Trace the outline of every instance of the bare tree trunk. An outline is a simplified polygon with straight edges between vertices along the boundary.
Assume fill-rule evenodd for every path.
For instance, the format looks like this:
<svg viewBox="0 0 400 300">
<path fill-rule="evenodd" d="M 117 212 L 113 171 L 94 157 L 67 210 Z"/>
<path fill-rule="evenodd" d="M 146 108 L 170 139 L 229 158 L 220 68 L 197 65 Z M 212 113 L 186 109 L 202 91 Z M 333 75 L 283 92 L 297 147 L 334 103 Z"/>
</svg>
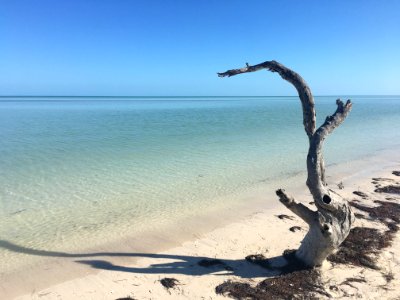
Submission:
<svg viewBox="0 0 400 300">
<path fill-rule="evenodd" d="M 352 106 L 350 99 L 344 104 L 339 98 L 336 102 L 337 108 L 334 114 L 327 117 L 324 123 L 317 130 L 313 95 L 309 87 L 302 77 L 290 69 L 275 61 L 268 61 L 250 67 L 247 63 L 245 68 L 229 70 L 223 73 L 218 73 L 218 77 L 228 77 L 244 73 L 266 69 L 270 71 L 279 73 L 281 77 L 291 83 L 296 88 L 302 104 L 304 128 L 309 139 L 309 149 L 307 157 L 307 169 L 308 175 L 306 183 L 314 199 L 317 211 L 312 210 L 302 204 L 297 202 L 282 189 L 275 191 L 281 203 L 305 221 L 309 226 L 309 230 L 296 253 L 296 257 L 307 266 L 312 267 L 321 265 L 328 255 L 338 248 L 347 236 L 354 221 L 354 216 L 347 201 L 328 187 L 325 181 L 325 170 L 322 151 L 323 142 L 327 136 L 344 121 Z"/>
</svg>

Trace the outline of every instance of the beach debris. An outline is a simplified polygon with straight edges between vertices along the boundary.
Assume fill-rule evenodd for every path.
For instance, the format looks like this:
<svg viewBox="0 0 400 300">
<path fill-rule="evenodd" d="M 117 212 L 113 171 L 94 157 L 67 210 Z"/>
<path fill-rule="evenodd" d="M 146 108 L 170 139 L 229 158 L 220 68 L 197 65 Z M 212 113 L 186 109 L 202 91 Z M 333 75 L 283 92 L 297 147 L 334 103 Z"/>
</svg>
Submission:
<svg viewBox="0 0 400 300">
<path fill-rule="evenodd" d="M 400 171 L 393 171 L 392 174 L 396 176 L 400 176 Z"/>
<path fill-rule="evenodd" d="M 344 185 L 342 181 L 338 184 L 337 183 L 337 187 L 340 189 L 344 189 Z"/>
<path fill-rule="evenodd" d="M 399 229 L 400 217 L 400 204 L 391 202 L 377 200 L 373 202 L 380 205 L 373 207 L 365 206 L 353 201 L 350 202 L 351 206 L 357 209 L 368 213 L 372 220 L 378 221 L 386 225 L 388 230 L 382 232 L 376 228 L 360 227 L 353 228 L 346 239 L 339 248 L 339 251 L 329 256 L 328 260 L 335 263 L 350 264 L 358 266 L 362 266 L 377 270 L 380 269 L 376 264 L 376 260 L 375 258 L 381 250 L 391 245 L 396 233 Z"/>
<path fill-rule="evenodd" d="M 226 263 L 219 259 L 203 259 L 196 263 L 200 266 L 208 268 L 211 267 L 218 266 L 222 266 L 225 270 L 229 271 L 233 271 L 233 268 L 226 264 Z"/>
<path fill-rule="evenodd" d="M 300 231 L 301 229 L 301 227 L 299 226 L 293 226 L 288 229 L 292 232 Z"/>
<path fill-rule="evenodd" d="M 196 263 L 200 266 L 205 267 L 210 267 L 218 265 L 224 265 L 226 264 L 222 261 L 218 259 L 203 259 Z"/>
<path fill-rule="evenodd" d="M 350 232 L 346 240 L 342 243 L 337 252 L 328 256 L 328 261 L 335 263 L 346 264 L 350 264 L 356 266 L 361 266 L 377 270 L 381 269 L 375 264 L 376 258 L 371 256 L 377 254 L 379 250 L 387 246 L 386 239 L 387 241 L 386 235 L 374 228 L 360 227 L 355 227 Z"/>
<path fill-rule="evenodd" d="M 281 215 L 277 215 L 278 218 L 284 220 L 282 219 L 287 219 L 292 220 L 295 218 L 293 216 L 289 216 L 284 214 L 279 214 Z"/>
<path fill-rule="evenodd" d="M 282 255 L 283 257 L 288 263 L 280 268 L 281 274 L 288 274 L 297 271 L 308 270 L 312 268 L 306 265 L 303 262 L 297 258 L 295 249 L 285 249 Z"/>
<path fill-rule="evenodd" d="M 355 217 L 357 218 L 364 219 L 368 219 L 362 214 L 358 213 L 354 213 Z"/>
<path fill-rule="evenodd" d="M 353 201 L 350 202 L 350 205 L 355 208 L 364 212 L 367 212 L 372 219 L 377 220 L 387 225 L 390 223 L 388 219 L 398 224 L 400 223 L 400 204 L 386 201 L 375 200 L 374 203 L 379 204 L 378 206 L 365 206 L 360 204 Z"/>
<path fill-rule="evenodd" d="M 400 194 L 400 186 L 394 185 L 387 185 L 389 186 L 379 187 L 376 190 L 375 188 L 375 192 L 382 193 Z"/>
<path fill-rule="evenodd" d="M 177 279 L 173 278 L 164 278 L 160 280 L 160 283 L 167 289 L 174 288 L 178 283 L 179 285 L 179 281 Z"/>
<path fill-rule="evenodd" d="M 296 250 L 292 249 L 286 249 L 283 253 L 281 258 L 285 258 L 286 264 L 279 263 L 279 266 L 274 266 L 271 259 L 267 258 L 262 254 L 258 254 L 250 255 L 245 258 L 248 262 L 255 264 L 269 270 L 278 271 L 280 275 L 287 274 L 297 271 L 311 269 L 307 266 L 298 259 L 296 257 Z"/>
<path fill-rule="evenodd" d="M 354 288 L 355 288 L 355 286 L 351 284 L 355 282 L 358 283 L 366 283 L 367 281 L 363 278 L 348 278 L 341 283 L 338 285 L 348 285 Z"/>
<path fill-rule="evenodd" d="M 376 177 L 377 178 L 372 178 L 372 180 L 377 182 L 382 181 L 396 182 L 395 181 L 395 180 L 390 178 Z"/>
<path fill-rule="evenodd" d="M 289 264 L 278 267 L 273 266 L 273 258 L 268 258 L 261 254 L 248 255 L 246 261 L 256 264 L 267 269 L 279 271 L 279 276 L 272 278 L 268 278 L 255 285 L 251 282 L 237 282 L 230 280 L 224 282 L 216 287 L 216 293 L 236 299 L 319 299 L 324 296 L 331 298 L 332 296 L 324 288 L 318 269 L 306 267 L 296 256 L 296 250 L 285 250 L 283 256 Z M 348 264 L 382 271 L 383 277 L 388 283 L 395 279 L 392 270 L 383 271 L 376 261 L 381 250 L 391 245 L 399 229 L 400 219 L 400 203 L 376 200 L 369 206 L 363 205 L 363 201 L 353 200 L 348 203 L 354 208 L 365 214 L 355 213 L 357 217 L 379 222 L 387 226 L 387 230 L 380 230 L 376 228 L 362 227 L 356 227 L 350 230 L 349 234 L 336 253 L 329 256 L 328 260 L 334 263 Z M 346 285 L 357 289 L 357 283 L 363 284 L 367 283 L 366 278 L 348 278 L 336 285 L 328 285 L 328 290 L 345 293 L 340 286 Z M 361 197 L 367 197 L 366 193 L 355 194 Z M 397 198 L 391 198 L 392 201 Z"/>
<path fill-rule="evenodd" d="M 271 269 L 272 267 L 268 259 L 262 254 L 255 254 L 253 255 L 249 255 L 245 257 L 245 260 L 249 262 L 260 266 L 267 269 Z"/>
<path fill-rule="evenodd" d="M 126 297 L 118 298 L 115 300 L 135 300 L 135 298 L 130 297 L 132 296 L 128 296 Z"/>
<path fill-rule="evenodd" d="M 311 269 L 309 270 L 296 271 L 289 274 L 279 276 L 265 279 L 255 286 L 242 282 L 236 282 L 229 280 L 217 286 L 215 290 L 217 294 L 228 296 L 234 299 L 258 299 L 262 300 L 271 299 L 305 299 L 304 296 L 307 295 L 307 299 L 319 299 L 320 294 L 331 298 L 331 295 L 326 292 L 321 281 L 319 272 L 315 269 Z"/>
<path fill-rule="evenodd" d="M 354 194 L 361 197 L 361 198 L 366 199 L 368 198 L 368 195 L 361 191 L 353 191 L 353 195 Z"/>
<path fill-rule="evenodd" d="M 394 275 L 393 270 L 390 269 L 389 272 L 382 274 L 382 275 L 386 281 L 388 283 L 389 283 L 394 279 Z"/>
</svg>

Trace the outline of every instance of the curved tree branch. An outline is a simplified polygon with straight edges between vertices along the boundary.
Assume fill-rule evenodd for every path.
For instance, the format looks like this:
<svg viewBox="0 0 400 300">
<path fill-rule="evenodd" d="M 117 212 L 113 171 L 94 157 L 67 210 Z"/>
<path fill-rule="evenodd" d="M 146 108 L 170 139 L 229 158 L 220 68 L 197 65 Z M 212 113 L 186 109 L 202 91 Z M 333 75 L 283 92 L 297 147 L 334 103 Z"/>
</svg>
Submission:
<svg viewBox="0 0 400 300">
<path fill-rule="evenodd" d="M 337 127 L 342 123 L 350 111 L 352 106 L 350 99 L 344 104 L 339 98 L 336 102 L 337 108 L 334 114 L 327 117 L 324 123 L 316 130 L 316 120 L 313 96 L 310 89 L 304 80 L 300 75 L 279 63 L 275 61 L 267 61 L 257 65 L 251 66 L 246 63 L 246 67 L 239 69 L 234 69 L 221 73 L 217 75 L 221 77 L 228 77 L 244 73 L 252 72 L 264 69 L 274 72 L 278 72 L 282 78 L 293 84 L 297 90 L 302 104 L 303 114 L 303 122 L 305 130 L 309 139 L 309 149 L 307 157 L 307 185 L 313 197 L 318 210 L 313 211 L 286 194 L 284 190 L 277 190 L 276 193 L 281 203 L 309 224 L 309 230 L 300 247 L 296 252 L 296 257 L 306 265 L 311 266 L 317 266 L 321 264 L 326 257 L 336 249 L 347 236 L 354 220 L 354 216 L 347 201 L 338 194 L 327 188 L 325 180 L 325 171 L 322 150 L 323 143 L 327 136 Z"/>
<path fill-rule="evenodd" d="M 313 135 L 316 127 L 316 118 L 314 104 L 314 100 L 311 91 L 309 87 L 303 78 L 297 73 L 288 68 L 281 64 L 273 60 L 274 61 L 268 61 L 252 66 L 247 65 L 246 67 L 239 69 L 233 69 L 222 73 L 218 73 L 218 77 L 229 77 L 244 73 L 259 71 L 259 70 L 266 69 L 272 72 L 277 72 L 285 80 L 291 83 L 296 89 L 300 98 L 302 104 L 303 114 L 303 122 L 305 130 L 309 138 Z"/>
</svg>

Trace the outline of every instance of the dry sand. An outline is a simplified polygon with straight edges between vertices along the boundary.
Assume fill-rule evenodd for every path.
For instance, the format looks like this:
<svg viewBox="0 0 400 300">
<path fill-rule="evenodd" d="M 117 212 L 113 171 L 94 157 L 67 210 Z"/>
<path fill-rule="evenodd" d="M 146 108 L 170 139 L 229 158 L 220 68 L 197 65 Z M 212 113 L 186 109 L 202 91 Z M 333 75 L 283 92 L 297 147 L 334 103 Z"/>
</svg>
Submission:
<svg viewBox="0 0 400 300">
<path fill-rule="evenodd" d="M 278 203 L 272 193 L 264 197 L 269 201 L 276 201 L 276 205 L 272 208 L 265 209 L 252 213 L 245 218 L 200 235 L 197 239 L 184 242 L 168 250 L 154 254 L 144 254 L 136 253 L 124 258 L 105 254 L 100 256 L 69 258 L 70 262 L 82 266 L 79 277 L 46 287 L 37 289 L 30 287 L 30 292 L 19 296 L 15 299 L 116 299 L 130 296 L 135 299 L 229 299 L 224 296 L 216 294 L 215 287 L 228 280 L 232 280 L 254 284 L 275 274 L 268 270 L 245 261 L 246 256 L 252 254 L 262 254 L 267 257 L 279 257 L 285 249 L 297 248 L 307 230 L 307 225 Z M 379 257 L 379 270 L 347 265 L 333 265 L 327 261 L 322 267 L 322 279 L 327 291 L 333 298 L 348 299 L 400 299 L 400 238 L 398 234 L 391 247 L 383 249 Z M 393 175 L 392 170 L 400 170 L 400 159 L 395 152 L 368 157 L 356 162 L 328 167 L 328 173 L 334 175 L 328 178 L 328 182 L 333 189 L 341 180 L 345 188 L 337 191 L 350 199 L 359 199 L 365 204 L 373 205 L 373 200 L 384 200 L 388 197 L 396 198 L 398 204 L 400 196 L 374 192 L 375 185 L 371 183 L 372 177 L 382 177 L 394 180 L 400 185 L 400 177 Z M 286 190 L 294 195 L 296 199 L 308 205 L 311 200 L 304 186 L 292 191 L 291 187 L 286 186 Z M 382 224 L 357 218 L 355 226 L 363 226 L 383 228 Z M 159 281 L 164 278 L 175 278 L 178 282 L 174 288 L 167 289 Z M 222 263 L 207 267 L 198 265 L 200 260 L 220 259 Z M 351 192 L 359 190 L 365 192 L 369 197 L 363 200 Z M 363 282 L 343 283 L 348 278 L 361 278 Z M 290 215 L 291 219 L 281 219 L 276 216 L 281 214 Z M 19 290 L 16 285 L 14 290 L 23 291 L 24 282 L 20 282 Z M 300 226 L 300 230 L 293 232 L 288 229 L 294 226 Z M 388 283 L 384 276 L 389 274 L 393 277 Z M 10 294 L 0 299 L 12 299 Z M 47 285 L 43 278 L 41 287 Z"/>
</svg>

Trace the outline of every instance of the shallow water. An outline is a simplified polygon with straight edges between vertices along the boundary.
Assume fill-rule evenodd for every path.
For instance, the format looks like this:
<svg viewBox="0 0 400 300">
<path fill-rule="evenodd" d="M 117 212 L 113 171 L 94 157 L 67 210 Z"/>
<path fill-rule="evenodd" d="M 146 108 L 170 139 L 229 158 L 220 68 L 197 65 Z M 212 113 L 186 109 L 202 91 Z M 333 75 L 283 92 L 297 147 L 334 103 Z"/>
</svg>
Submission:
<svg viewBox="0 0 400 300">
<path fill-rule="evenodd" d="M 74 251 L 129 235 L 134 235 L 150 230 L 157 230 L 166 225 L 177 224 L 186 216 L 198 217 L 211 208 L 228 206 L 232 203 L 243 201 L 240 194 L 256 186 L 279 180 L 304 170 L 307 147 L 307 139 L 303 128 L 300 101 L 295 97 L 115 98 L 2 98 L 0 103 L 0 239 L 33 248 Z M 345 123 L 328 138 L 325 156 L 327 164 L 349 161 L 373 153 L 378 150 L 400 146 L 400 96 L 352 96 L 353 109 Z M 318 124 L 336 110 L 335 97 L 316 97 Z M 0 249 L 0 270 L 12 269 L 22 262 L 17 254 Z"/>
</svg>

